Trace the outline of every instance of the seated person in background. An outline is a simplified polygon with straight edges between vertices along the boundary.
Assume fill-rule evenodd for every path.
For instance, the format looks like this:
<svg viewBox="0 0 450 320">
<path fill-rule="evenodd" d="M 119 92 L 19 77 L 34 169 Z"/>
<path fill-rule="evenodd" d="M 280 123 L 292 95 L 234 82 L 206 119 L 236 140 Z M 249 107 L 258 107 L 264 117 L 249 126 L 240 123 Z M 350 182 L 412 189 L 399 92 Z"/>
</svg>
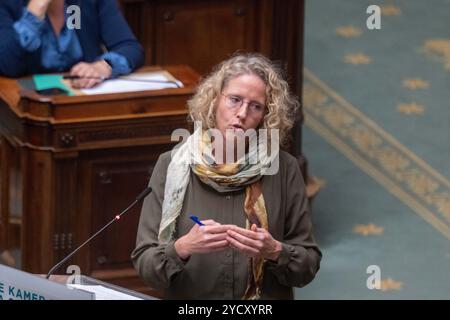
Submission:
<svg viewBox="0 0 450 320">
<path fill-rule="evenodd" d="M 108 78 L 129 73 L 142 65 L 144 57 L 143 50 L 133 34 L 119 9 L 116 0 L 0 0 L 0 75 L 10 77 L 18 77 L 31 74 L 70 71 L 71 75 L 83 78 L 74 80 L 72 86 L 76 88 L 89 88 Z M 68 28 L 66 22 L 67 17 L 66 8 L 71 5 L 79 5 L 81 16 L 79 29 Z M 108 52 L 103 52 L 102 45 L 106 48 Z"/>
<path fill-rule="evenodd" d="M 236 55 L 219 65 L 217 69 L 201 83 L 195 95 L 188 103 L 191 118 L 201 123 L 202 128 L 197 128 L 181 146 L 160 156 L 155 166 L 149 184 L 153 190 L 144 201 L 139 224 L 136 247 L 132 254 L 133 263 L 141 277 L 154 289 L 164 289 L 167 299 L 293 299 L 293 287 L 302 287 L 311 282 L 319 268 L 321 253 L 314 239 L 310 211 L 303 179 L 296 158 L 281 150 L 271 151 L 270 156 L 262 157 L 262 140 L 252 144 L 247 133 L 258 129 L 278 130 L 280 136 L 270 137 L 270 144 L 285 142 L 293 125 L 299 102 L 289 92 L 287 83 L 276 66 L 260 54 Z M 278 169 L 268 174 L 267 167 L 278 158 Z M 205 226 L 200 226 L 189 219 L 190 214 L 197 216 Z M 249 162 L 258 153 L 259 161 Z M 210 132 L 215 130 L 214 143 Z"/>
</svg>

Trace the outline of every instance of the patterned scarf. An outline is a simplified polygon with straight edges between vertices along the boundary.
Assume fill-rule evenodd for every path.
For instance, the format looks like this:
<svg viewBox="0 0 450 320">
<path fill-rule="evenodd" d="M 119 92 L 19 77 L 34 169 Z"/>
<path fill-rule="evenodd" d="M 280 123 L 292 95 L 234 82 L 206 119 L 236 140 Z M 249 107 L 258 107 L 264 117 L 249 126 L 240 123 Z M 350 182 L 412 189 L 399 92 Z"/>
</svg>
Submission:
<svg viewBox="0 0 450 320">
<path fill-rule="evenodd" d="M 207 156 L 212 154 L 211 137 L 198 129 L 183 145 L 173 151 L 171 161 L 168 167 L 162 211 L 162 217 L 158 236 L 161 243 L 167 243 L 172 240 L 175 230 L 176 220 L 181 213 L 184 197 L 189 181 L 190 168 L 197 175 L 202 182 L 209 185 L 219 192 L 227 192 L 239 190 L 245 187 L 244 211 L 247 217 L 246 228 L 249 229 L 253 223 L 258 227 L 268 229 L 267 213 L 261 188 L 260 179 L 275 157 L 278 157 L 278 152 L 274 153 L 269 156 L 259 156 L 259 161 L 252 165 L 249 160 L 255 156 L 265 142 L 262 138 L 257 144 L 250 144 L 249 149 L 245 156 L 235 163 L 229 164 L 211 164 L 211 158 Z M 250 258 L 247 287 L 243 299 L 259 299 L 260 297 L 264 266 L 264 258 Z"/>
</svg>

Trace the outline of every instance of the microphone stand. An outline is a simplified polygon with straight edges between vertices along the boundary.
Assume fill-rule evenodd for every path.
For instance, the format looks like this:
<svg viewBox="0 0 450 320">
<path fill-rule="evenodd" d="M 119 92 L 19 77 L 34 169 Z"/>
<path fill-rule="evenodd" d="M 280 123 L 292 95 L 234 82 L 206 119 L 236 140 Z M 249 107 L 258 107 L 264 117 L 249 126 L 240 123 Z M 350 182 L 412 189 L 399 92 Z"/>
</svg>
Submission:
<svg viewBox="0 0 450 320">
<path fill-rule="evenodd" d="M 110 221 L 93 235 L 83 243 L 74 250 L 57 264 L 51 268 L 46 277 L 47 279 L 57 270 L 70 258 L 88 243 L 112 224 L 120 219 L 122 215 L 126 213 L 138 203 L 148 195 L 152 191 L 151 187 L 147 187 L 146 189 L 142 191 L 130 205 L 119 214 L 117 215 Z"/>
</svg>

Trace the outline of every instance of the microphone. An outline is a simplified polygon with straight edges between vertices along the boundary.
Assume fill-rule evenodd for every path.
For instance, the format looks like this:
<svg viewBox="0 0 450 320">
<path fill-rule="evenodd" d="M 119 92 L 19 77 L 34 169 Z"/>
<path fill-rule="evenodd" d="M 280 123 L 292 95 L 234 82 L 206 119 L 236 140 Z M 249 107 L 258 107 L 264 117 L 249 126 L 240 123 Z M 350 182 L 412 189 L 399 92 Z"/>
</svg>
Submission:
<svg viewBox="0 0 450 320">
<path fill-rule="evenodd" d="M 120 76 L 115 78 L 95 77 L 89 77 L 91 76 L 84 77 L 72 75 L 65 75 L 64 74 L 63 79 L 68 80 L 89 79 L 94 79 L 103 81 L 110 80 L 118 79 L 126 81 L 141 82 L 155 83 L 172 84 L 176 86 L 178 88 L 180 88 L 180 86 L 176 81 L 166 80 L 156 80 L 146 79 L 132 78 L 124 77 Z"/>
<path fill-rule="evenodd" d="M 150 193 L 152 192 L 152 187 L 148 187 L 142 191 L 130 205 L 119 214 L 117 215 L 110 221 L 93 235 L 83 243 L 74 250 L 57 264 L 51 268 L 46 277 L 46 280 L 70 258 L 83 247 L 112 224 L 120 219 L 122 215 L 126 213 L 137 204 L 142 200 Z"/>
</svg>

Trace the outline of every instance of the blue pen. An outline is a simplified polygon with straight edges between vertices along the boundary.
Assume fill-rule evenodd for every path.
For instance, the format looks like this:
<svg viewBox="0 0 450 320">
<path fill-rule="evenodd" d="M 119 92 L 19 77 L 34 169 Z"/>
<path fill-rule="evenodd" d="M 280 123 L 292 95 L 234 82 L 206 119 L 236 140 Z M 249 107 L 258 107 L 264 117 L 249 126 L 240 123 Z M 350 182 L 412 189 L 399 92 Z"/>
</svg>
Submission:
<svg viewBox="0 0 450 320">
<path fill-rule="evenodd" d="M 204 224 L 200 221 L 198 217 L 194 215 L 190 215 L 190 219 L 192 220 L 200 226 L 204 226 Z"/>
</svg>

